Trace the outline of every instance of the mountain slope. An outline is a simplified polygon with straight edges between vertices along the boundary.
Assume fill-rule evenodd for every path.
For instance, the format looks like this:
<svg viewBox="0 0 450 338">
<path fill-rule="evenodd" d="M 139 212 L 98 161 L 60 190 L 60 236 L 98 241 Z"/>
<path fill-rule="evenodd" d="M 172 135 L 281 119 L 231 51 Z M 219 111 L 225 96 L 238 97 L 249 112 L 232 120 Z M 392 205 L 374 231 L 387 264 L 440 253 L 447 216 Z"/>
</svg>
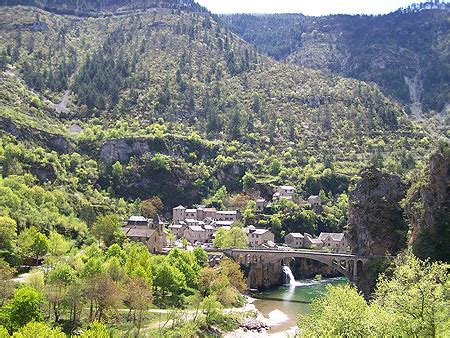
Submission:
<svg viewBox="0 0 450 338">
<path fill-rule="evenodd" d="M 384 92 L 404 104 L 414 104 L 422 104 L 424 110 L 431 110 L 441 111 L 450 100 L 450 55 L 448 49 L 450 37 L 449 9 L 414 10 L 410 9 L 381 16 L 358 16 L 338 15 L 319 17 L 310 17 L 297 14 L 263 15 L 259 16 L 243 15 L 222 16 L 223 21 L 235 32 L 249 42 L 254 44 L 262 51 L 279 60 L 284 60 L 305 67 L 323 70 L 346 76 L 377 83 Z"/>
<path fill-rule="evenodd" d="M 305 194 L 318 193 L 320 189 L 335 194 L 348 189 L 349 180 L 361 167 L 370 163 L 403 172 L 415 167 L 417 158 L 424 157 L 433 142 L 425 131 L 411 122 L 400 106 L 385 96 L 376 85 L 276 62 L 255 52 L 254 48 L 230 32 L 208 14 L 167 8 L 155 8 L 101 17 L 92 17 L 61 15 L 33 7 L 9 6 L 2 8 L 1 19 L 2 72 L 24 82 L 27 90 L 38 95 L 42 104 L 36 111 L 23 107 L 23 112 L 38 119 L 43 114 L 67 128 L 75 123 L 81 133 L 62 132 L 75 144 L 76 150 L 97 161 L 100 172 L 97 183 L 119 195 L 135 198 L 161 194 L 168 204 L 198 202 L 223 184 L 232 192 L 242 189 L 241 177 L 249 170 L 257 175 L 257 180 L 264 183 L 291 182 L 304 189 Z M 121 163 L 123 176 L 121 180 L 113 180 L 112 166 L 117 160 Z M 17 108 L 14 102 L 6 102 L 0 116 L 4 116 L 7 110 Z"/>
</svg>

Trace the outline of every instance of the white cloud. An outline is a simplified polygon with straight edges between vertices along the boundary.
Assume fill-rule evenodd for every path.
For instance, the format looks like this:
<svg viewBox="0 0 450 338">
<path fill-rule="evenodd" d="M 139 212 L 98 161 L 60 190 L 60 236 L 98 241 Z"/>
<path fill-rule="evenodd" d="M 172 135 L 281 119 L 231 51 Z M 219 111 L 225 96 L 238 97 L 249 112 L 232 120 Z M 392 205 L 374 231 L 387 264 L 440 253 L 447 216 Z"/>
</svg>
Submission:
<svg viewBox="0 0 450 338">
<path fill-rule="evenodd" d="M 409 6 L 415 0 L 197 0 L 197 2 L 206 7 L 212 12 L 222 14 L 227 13 L 301 13 L 309 15 L 346 14 L 382 14 L 391 12 L 401 7 Z"/>
</svg>

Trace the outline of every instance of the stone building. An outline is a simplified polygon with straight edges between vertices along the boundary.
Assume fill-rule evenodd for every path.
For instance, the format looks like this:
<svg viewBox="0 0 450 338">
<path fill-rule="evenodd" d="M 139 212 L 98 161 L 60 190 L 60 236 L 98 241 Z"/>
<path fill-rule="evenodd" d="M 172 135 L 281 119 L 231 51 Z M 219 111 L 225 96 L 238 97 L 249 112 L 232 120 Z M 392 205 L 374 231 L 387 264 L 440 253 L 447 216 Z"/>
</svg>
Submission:
<svg viewBox="0 0 450 338">
<path fill-rule="evenodd" d="M 289 234 L 285 236 L 285 244 L 293 248 L 300 248 L 304 247 L 304 236 L 300 233 L 289 233 Z"/>
<path fill-rule="evenodd" d="M 322 241 L 324 249 L 328 249 L 332 251 L 339 252 L 346 252 L 347 250 L 347 243 L 345 238 L 344 233 L 326 233 L 322 232 L 319 236 L 319 239 Z"/>
<path fill-rule="evenodd" d="M 274 235 L 270 230 L 266 229 L 256 228 L 254 226 L 250 226 L 242 229 L 245 231 L 243 232 L 247 233 L 248 239 L 248 243 L 249 247 L 256 247 L 261 245 L 270 241 L 274 243 Z"/>
<path fill-rule="evenodd" d="M 160 253 L 167 244 L 167 236 L 164 230 L 164 224 L 158 219 L 158 221 L 152 221 L 140 216 L 133 216 L 129 218 L 126 226 L 122 227 L 121 229 L 125 236 L 132 241 L 140 242 L 146 245 L 149 251 L 153 253 Z"/>
</svg>

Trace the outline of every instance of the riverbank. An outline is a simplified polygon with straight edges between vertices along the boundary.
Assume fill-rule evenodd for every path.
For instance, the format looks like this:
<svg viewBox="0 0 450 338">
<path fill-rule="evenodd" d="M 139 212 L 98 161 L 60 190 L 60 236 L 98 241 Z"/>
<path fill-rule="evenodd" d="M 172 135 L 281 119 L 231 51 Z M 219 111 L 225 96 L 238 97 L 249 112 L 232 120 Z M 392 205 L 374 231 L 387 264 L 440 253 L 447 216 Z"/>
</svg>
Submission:
<svg viewBox="0 0 450 338">
<path fill-rule="evenodd" d="M 245 312 L 251 312 L 256 313 L 254 317 L 250 318 L 242 324 L 240 328 L 232 332 L 225 334 L 225 338 L 249 338 L 268 337 L 279 338 L 294 337 L 297 331 L 297 327 L 291 327 L 288 329 L 271 333 L 271 329 L 289 321 L 288 315 L 277 309 L 273 310 L 266 316 L 254 305 L 256 299 L 246 296 L 246 303 L 244 307 L 237 309 L 228 309 L 232 312 L 240 311 Z"/>
</svg>

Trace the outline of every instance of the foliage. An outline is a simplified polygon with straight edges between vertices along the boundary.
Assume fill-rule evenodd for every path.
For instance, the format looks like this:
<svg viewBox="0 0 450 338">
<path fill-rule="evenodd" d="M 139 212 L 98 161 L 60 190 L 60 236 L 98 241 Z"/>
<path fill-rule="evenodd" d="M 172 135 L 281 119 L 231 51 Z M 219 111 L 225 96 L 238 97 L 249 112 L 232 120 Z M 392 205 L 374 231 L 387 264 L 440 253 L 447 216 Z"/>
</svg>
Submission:
<svg viewBox="0 0 450 338">
<path fill-rule="evenodd" d="M 34 321 L 43 321 L 43 316 L 41 308 L 40 309 L 41 296 L 36 290 L 30 287 L 25 286 L 15 290 L 14 297 L 9 305 L 9 324 L 14 331 L 22 327 L 28 323 Z"/>
<path fill-rule="evenodd" d="M 248 242 L 247 235 L 244 231 L 241 226 L 236 226 L 229 228 L 231 229 L 220 228 L 216 231 L 213 242 L 215 248 L 245 248 L 248 246 Z"/>
<path fill-rule="evenodd" d="M 312 314 L 299 319 L 299 324 L 302 335 L 315 337 L 324 335 L 345 336 L 442 336 L 448 329 L 448 265 L 443 263 L 430 263 L 426 261 L 421 261 L 409 252 L 398 257 L 392 265 L 392 270 L 381 276 L 378 281 L 374 298 L 369 305 L 355 288 L 349 286 L 337 287 L 329 286 L 325 297 L 317 299 L 312 303 Z"/>
</svg>

